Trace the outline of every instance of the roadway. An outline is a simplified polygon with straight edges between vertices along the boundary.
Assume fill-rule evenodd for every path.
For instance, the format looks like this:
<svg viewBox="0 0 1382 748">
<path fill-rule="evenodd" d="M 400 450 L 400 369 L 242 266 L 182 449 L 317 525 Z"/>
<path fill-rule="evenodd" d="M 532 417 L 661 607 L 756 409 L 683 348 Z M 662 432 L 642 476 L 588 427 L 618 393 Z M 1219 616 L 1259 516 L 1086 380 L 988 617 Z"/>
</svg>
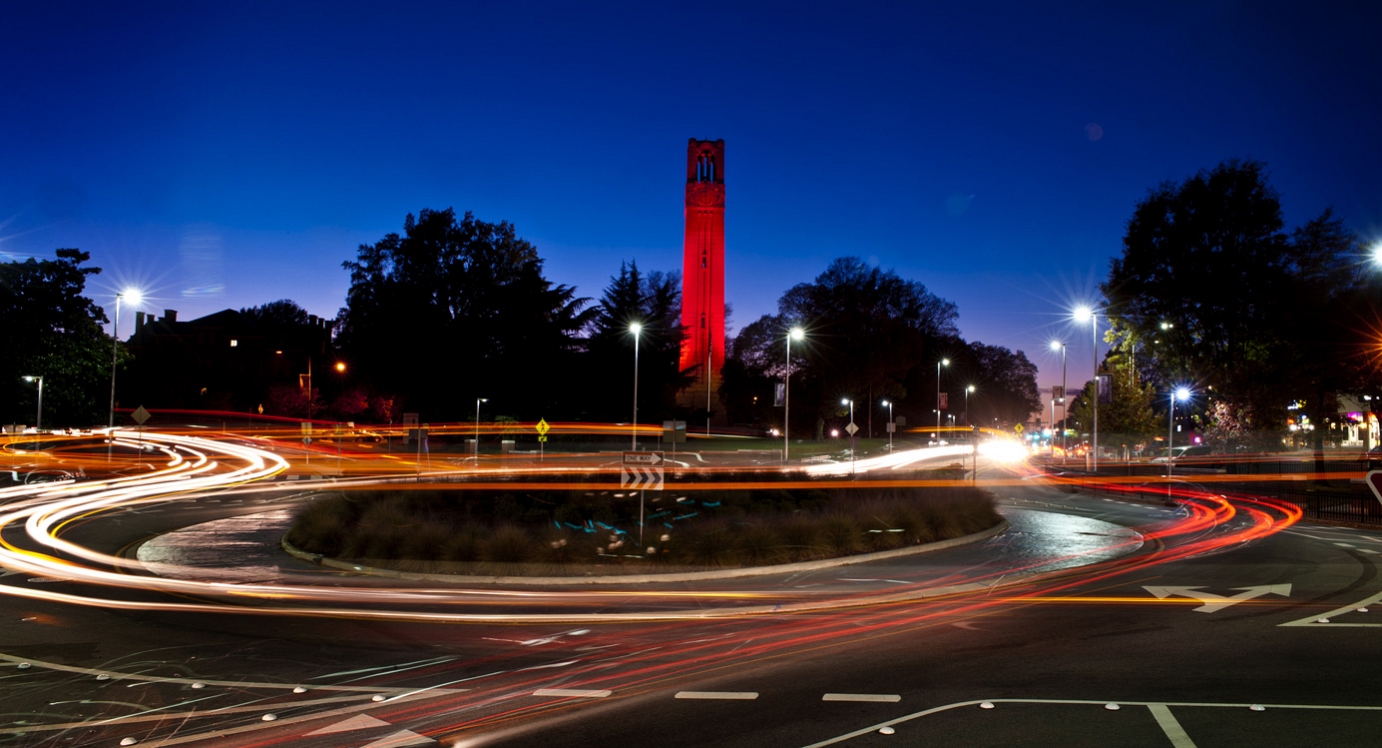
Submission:
<svg viewBox="0 0 1382 748">
<path fill-rule="evenodd" d="M 645 588 L 592 601 L 565 591 L 527 589 L 506 595 L 446 585 L 423 600 L 354 596 L 397 588 L 397 582 L 332 573 L 263 548 L 276 531 L 270 519 L 304 499 L 301 487 L 253 491 L 216 490 L 74 518 L 63 529 L 62 538 L 97 552 L 97 559 L 61 556 L 128 579 L 113 581 L 40 570 L 8 558 L 0 633 L 0 745 L 257 745 L 332 746 L 473 745 L 887 745 L 1232 745 L 1371 744 L 1379 725 L 1378 677 L 1370 661 L 1382 615 L 1376 569 L 1382 538 L 1378 532 L 1303 525 L 1269 504 L 1193 496 L 1177 509 L 1109 494 L 1072 493 L 1025 473 L 992 467 L 980 474 L 1000 496 L 1009 531 L 979 543 L 918 556 L 793 575 L 676 587 L 677 595 L 644 600 Z M 148 539 L 188 526 L 203 529 L 196 542 L 149 546 Z M 163 576 L 150 575 L 132 561 L 147 546 L 162 554 Z M 40 550 L 22 527 L 10 525 L 2 537 L 17 549 Z M 466 616 L 493 612 L 555 615 L 522 623 Z M 629 611 L 678 613 L 663 620 L 599 620 Z M 332 593 L 306 602 L 284 592 L 296 586 Z M 770 608 L 759 615 L 707 616 L 749 606 Z M 149 580 L 224 587 L 157 588 Z M 833 597 L 849 605 L 791 607 Z M 316 616 L 319 605 L 351 610 Z M 223 454 L 220 470 L 241 469 Z M 970 587 L 932 596 L 936 588 Z"/>
</svg>

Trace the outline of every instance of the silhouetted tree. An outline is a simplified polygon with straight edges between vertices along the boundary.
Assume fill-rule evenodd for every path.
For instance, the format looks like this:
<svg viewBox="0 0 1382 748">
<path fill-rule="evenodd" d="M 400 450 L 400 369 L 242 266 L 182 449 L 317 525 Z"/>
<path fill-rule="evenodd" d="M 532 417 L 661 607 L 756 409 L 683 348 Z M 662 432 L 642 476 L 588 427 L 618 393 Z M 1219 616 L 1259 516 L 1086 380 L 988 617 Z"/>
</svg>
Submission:
<svg viewBox="0 0 1382 748">
<path fill-rule="evenodd" d="M 36 387 L 20 378 L 27 375 L 44 376 L 43 417 L 46 426 L 78 425 L 86 427 L 107 422 L 112 340 L 100 329 L 107 319 L 102 309 L 82 294 L 88 277 L 101 272 L 99 268 L 81 266 L 91 258 L 88 253 L 75 249 L 57 249 L 55 259 L 0 263 L 0 362 L 0 402 L 6 403 L 5 422 L 32 423 L 36 408 Z M 128 361 L 128 353 L 121 347 L 121 368 Z"/>
<path fill-rule="evenodd" d="M 639 403 L 640 421 L 652 423 L 677 414 L 675 394 L 693 380 L 678 369 L 683 330 L 680 321 L 680 278 L 678 274 L 655 271 L 646 275 L 640 272 L 635 262 L 621 263 L 620 274 L 613 277 L 597 305 L 587 331 L 586 357 L 583 369 L 587 378 L 580 410 L 588 417 L 612 420 L 626 420 L 631 416 L 633 376 L 634 339 L 629 326 L 635 322 L 641 325 L 639 337 Z"/>
<path fill-rule="evenodd" d="M 1268 428 L 1284 423 L 1286 404 L 1302 398 L 1318 420 L 1338 390 L 1359 386 L 1367 367 L 1362 342 L 1375 295 L 1363 291 L 1370 274 L 1356 272 L 1362 253 L 1357 239 L 1328 211 L 1289 234 L 1285 231 L 1279 197 L 1267 182 L 1264 164 L 1252 161 L 1227 161 L 1180 183 L 1165 182 L 1137 204 L 1125 235 L 1122 256 L 1113 260 L 1108 278 L 1102 286 L 1113 321 L 1140 341 L 1139 367 L 1157 381 L 1159 391 L 1181 382 L 1224 399 L 1237 420 Z"/>
<path fill-rule="evenodd" d="M 460 418 L 472 411 L 475 397 L 488 397 L 493 403 L 491 412 L 534 417 L 544 415 L 560 401 L 576 356 L 575 334 L 587 324 L 590 314 L 572 287 L 552 284 L 542 276 L 542 262 L 533 246 L 517 236 L 512 224 L 479 222 L 468 211 L 459 222 L 452 210 L 424 210 L 405 219 L 403 235 L 389 234 L 376 244 L 359 246 L 357 260 L 343 263 L 352 276 L 346 304 L 338 317 L 338 342 L 362 378 L 375 384 L 379 391 L 401 393 L 406 401 L 405 409 L 425 411 L 430 419 Z"/>
<path fill-rule="evenodd" d="M 925 351 L 929 341 L 956 334 L 956 305 L 931 294 L 922 284 L 900 278 L 895 272 L 872 267 L 856 256 L 837 259 L 812 282 L 793 286 L 779 301 L 779 315 L 764 317 L 744 329 L 731 347 L 733 367 L 726 376 L 727 397 L 742 405 L 744 397 L 771 397 L 771 380 L 780 380 L 785 368 L 786 332 L 792 325 L 802 325 L 809 339 L 793 345 L 792 404 L 793 432 L 810 423 L 819 438 L 827 419 L 839 418 L 841 398 L 856 400 L 856 419 L 865 422 L 871 405 L 882 397 L 901 399 L 908 393 L 904 384 L 914 370 L 932 363 Z"/>
</svg>

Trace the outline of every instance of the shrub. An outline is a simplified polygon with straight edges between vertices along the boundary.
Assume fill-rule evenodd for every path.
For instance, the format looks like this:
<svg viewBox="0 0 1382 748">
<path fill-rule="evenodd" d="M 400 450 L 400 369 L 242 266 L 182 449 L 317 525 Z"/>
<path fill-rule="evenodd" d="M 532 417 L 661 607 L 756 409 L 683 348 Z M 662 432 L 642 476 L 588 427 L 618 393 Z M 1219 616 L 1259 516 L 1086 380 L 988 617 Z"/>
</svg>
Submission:
<svg viewBox="0 0 1382 748">
<path fill-rule="evenodd" d="M 489 536 L 482 541 L 480 549 L 480 558 L 484 561 L 515 564 L 533 561 L 537 556 L 537 545 L 530 533 L 523 527 L 507 524 L 496 527 Z"/>
<path fill-rule="evenodd" d="M 785 554 L 781 539 L 777 531 L 771 525 L 754 523 L 738 526 L 736 534 L 738 556 L 745 565 L 768 565 L 781 562 Z"/>
</svg>

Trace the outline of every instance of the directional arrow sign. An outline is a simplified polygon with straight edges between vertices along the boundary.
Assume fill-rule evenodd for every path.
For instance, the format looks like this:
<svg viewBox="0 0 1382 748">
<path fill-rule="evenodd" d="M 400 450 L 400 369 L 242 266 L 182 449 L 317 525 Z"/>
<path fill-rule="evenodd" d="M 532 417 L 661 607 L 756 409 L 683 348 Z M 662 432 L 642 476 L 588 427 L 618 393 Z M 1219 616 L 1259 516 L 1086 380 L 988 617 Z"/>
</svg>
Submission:
<svg viewBox="0 0 1382 748">
<path fill-rule="evenodd" d="M 1195 611 L 1210 613 L 1226 608 L 1241 602 L 1269 594 L 1273 594 L 1288 597 L 1291 591 L 1291 584 L 1282 584 L 1235 588 L 1241 592 L 1232 596 L 1223 596 L 1201 591 L 1201 586 L 1167 586 L 1163 587 L 1145 586 L 1146 590 L 1158 598 L 1163 599 L 1172 596 L 1186 597 L 1200 601 L 1203 605 L 1194 609 Z"/>
<path fill-rule="evenodd" d="M 623 453 L 623 465 L 641 465 L 654 466 L 663 462 L 663 452 L 639 452 L 627 451 Z"/>
<path fill-rule="evenodd" d="M 637 490 L 650 490 L 661 491 L 664 487 L 664 468 L 656 467 L 624 466 L 621 470 L 621 488 Z"/>
<path fill-rule="evenodd" d="M 1382 503 L 1382 470 L 1377 470 L 1366 473 L 1365 481 L 1378 501 Z"/>
</svg>

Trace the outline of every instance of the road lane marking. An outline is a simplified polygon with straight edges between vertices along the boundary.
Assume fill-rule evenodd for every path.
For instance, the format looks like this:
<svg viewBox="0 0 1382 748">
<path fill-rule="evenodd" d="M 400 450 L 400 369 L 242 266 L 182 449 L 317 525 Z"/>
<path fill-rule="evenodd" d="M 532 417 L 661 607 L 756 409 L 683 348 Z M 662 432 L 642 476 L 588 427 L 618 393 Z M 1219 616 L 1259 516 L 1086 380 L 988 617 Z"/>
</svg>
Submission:
<svg viewBox="0 0 1382 748">
<path fill-rule="evenodd" d="M 1095 705 L 1101 706 L 1110 702 L 1087 700 L 1044 699 L 992 699 L 958 702 L 935 707 L 906 715 L 807 745 L 803 748 L 823 748 L 875 733 L 885 727 L 891 727 L 924 717 L 970 706 L 1013 704 Z M 1256 710 L 1261 709 L 1290 709 L 1336 711 L 1382 711 L 1382 706 L 1350 706 L 1220 703 L 1172 702 L 1137 702 L 1121 701 L 1124 706 L 1151 706 L 1155 704 L 1165 707 L 1243 708 Z"/>
<path fill-rule="evenodd" d="M 681 691 L 676 693 L 674 698 L 679 699 L 724 700 L 754 700 L 758 698 L 758 692 L 729 692 L 707 691 Z"/>
<path fill-rule="evenodd" d="M 1292 627 L 1303 626 L 1320 627 L 1325 625 L 1316 623 L 1321 619 L 1332 619 L 1336 616 L 1355 611 L 1359 608 L 1368 607 L 1382 600 L 1382 593 L 1378 593 L 1372 596 L 1321 614 L 1313 614 L 1304 618 L 1278 625 L 1282 627 Z M 1332 622 L 1327 624 L 1328 628 L 1351 627 L 1382 627 L 1380 623 L 1348 623 Z"/>
<path fill-rule="evenodd" d="M 573 689 L 553 688 L 545 688 L 534 691 L 532 695 L 537 696 L 569 697 L 580 698 L 604 698 L 611 695 L 613 691 L 607 690 Z"/>
<path fill-rule="evenodd" d="M 320 735 L 357 730 L 391 726 L 389 723 L 367 715 L 358 715 L 305 734 L 310 735 Z"/>
<path fill-rule="evenodd" d="M 1196 748 L 1195 744 L 1165 704 L 1149 704 L 1148 707 L 1155 719 L 1175 748 Z"/>
<path fill-rule="evenodd" d="M 839 702 L 872 702 L 895 703 L 901 700 L 900 695 L 890 694 L 858 694 L 836 693 L 827 693 L 822 697 L 822 701 Z"/>
</svg>

